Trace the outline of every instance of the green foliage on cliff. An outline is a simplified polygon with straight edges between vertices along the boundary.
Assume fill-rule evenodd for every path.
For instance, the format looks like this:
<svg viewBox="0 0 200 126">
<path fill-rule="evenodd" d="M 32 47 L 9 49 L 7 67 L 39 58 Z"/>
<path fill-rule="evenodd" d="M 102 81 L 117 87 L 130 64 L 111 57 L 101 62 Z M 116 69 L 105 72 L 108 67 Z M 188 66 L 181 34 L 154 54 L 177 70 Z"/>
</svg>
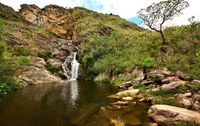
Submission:
<svg viewBox="0 0 200 126">
<path fill-rule="evenodd" d="M 3 43 L 2 33 L 0 33 L 0 95 L 7 94 L 7 92 L 8 92 L 19 89 L 21 87 L 20 85 L 13 76 L 17 66 L 11 62 L 10 63 L 9 59 L 5 59 L 4 57 L 4 53 L 6 50 L 6 45 L 7 44 Z M 0 28 L 3 28 L 4 26 L 3 22 L 0 18 Z"/>
</svg>

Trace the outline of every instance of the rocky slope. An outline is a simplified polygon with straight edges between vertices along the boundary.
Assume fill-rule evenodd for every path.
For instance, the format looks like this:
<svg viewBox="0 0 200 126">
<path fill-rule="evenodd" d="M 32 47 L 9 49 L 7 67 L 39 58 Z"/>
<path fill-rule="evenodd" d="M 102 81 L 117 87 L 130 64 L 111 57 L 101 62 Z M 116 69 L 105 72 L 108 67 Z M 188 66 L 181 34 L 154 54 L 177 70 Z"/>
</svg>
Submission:
<svg viewBox="0 0 200 126">
<path fill-rule="evenodd" d="M 142 30 L 141 28 L 134 24 L 120 18 L 120 17 L 113 15 L 107 15 L 101 14 L 90 10 L 84 9 L 86 8 L 77 7 L 70 9 L 68 9 L 54 5 L 45 6 L 45 7 L 41 9 L 35 5 L 31 5 L 23 4 L 19 12 L 25 19 L 34 24 L 40 25 L 45 27 L 51 30 L 58 35 L 71 40 L 77 41 L 84 40 L 84 37 L 87 37 L 88 34 L 97 34 L 101 35 L 106 34 L 104 35 L 109 34 L 114 30 L 119 27 L 125 29 L 138 30 Z"/>
</svg>

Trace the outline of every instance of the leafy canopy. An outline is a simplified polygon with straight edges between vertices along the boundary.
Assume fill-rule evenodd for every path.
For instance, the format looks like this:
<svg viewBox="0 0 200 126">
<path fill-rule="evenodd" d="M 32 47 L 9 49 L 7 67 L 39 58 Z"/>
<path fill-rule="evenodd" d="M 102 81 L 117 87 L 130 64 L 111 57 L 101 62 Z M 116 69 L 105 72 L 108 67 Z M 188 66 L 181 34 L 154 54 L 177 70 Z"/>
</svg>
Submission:
<svg viewBox="0 0 200 126">
<path fill-rule="evenodd" d="M 181 11 L 189 6 L 189 3 L 187 1 L 183 0 L 165 0 L 167 1 L 162 1 L 158 3 L 154 3 L 146 8 L 141 9 L 138 13 L 138 17 L 142 18 L 145 25 L 146 25 L 151 29 L 158 32 L 162 35 L 163 43 L 164 44 L 166 44 L 166 41 L 164 35 L 162 31 L 163 29 L 163 25 L 166 21 L 171 20 L 176 16 L 180 16 L 178 15 L 182 14 Z"/>
</svg>

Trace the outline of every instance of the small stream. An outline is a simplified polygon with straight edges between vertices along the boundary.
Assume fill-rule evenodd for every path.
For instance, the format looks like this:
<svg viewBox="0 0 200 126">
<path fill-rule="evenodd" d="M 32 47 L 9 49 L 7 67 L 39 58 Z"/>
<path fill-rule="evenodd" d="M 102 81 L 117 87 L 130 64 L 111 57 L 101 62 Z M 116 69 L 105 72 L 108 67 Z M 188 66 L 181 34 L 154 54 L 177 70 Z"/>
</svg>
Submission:
<svg viewBox="0 0 200 126">
<path fill-rule="evenodd" d="M 118 126 L 132 126 L 130 125 L 144 126 L 148 125 L 148 121 L 147 112 L 149 106 L 145 104 L 131 104 L 124 108 L 118 109 L 114 108 L 111 104 L 115 100 L 106 98 L 108 96 L 119 91 L 116 87 L 109 84 L 98 84 L 93 82 L 85 81 L 72 81 L 60 84 L 37 85 L 29 86 L 19 91 L 13 92 L 7 95 L 0 99 L 0 126 Z"/>
</svg>

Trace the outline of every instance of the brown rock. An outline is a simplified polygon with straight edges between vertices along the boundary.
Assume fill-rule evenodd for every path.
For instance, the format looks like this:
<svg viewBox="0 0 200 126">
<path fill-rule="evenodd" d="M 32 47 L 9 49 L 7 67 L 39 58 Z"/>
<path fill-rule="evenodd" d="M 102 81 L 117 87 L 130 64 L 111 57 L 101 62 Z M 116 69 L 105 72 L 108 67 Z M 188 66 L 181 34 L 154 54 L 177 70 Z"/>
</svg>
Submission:
<svg viewBox="0 0 200 126">
<path fill-rule="evenodd" d="M 198 101 L 200 101 L 200 94 L 194 94 L 194 99 Z"/>
<path fill-rule="evenodd" d="M 173 90 L 187 83 L 185 82 L 187 81 L 173 81 L 175 82 L 170 82 L 172 83 L 162 85 L 161 88 L 163 90 Z"/>
<path fill-rule="evenodd" d="M 130 114 L 127 114 L 122 117 L 123 122 L 127 124 L 135 126 L 133 125 L 140 125 L 141 123 L 141 121 L 137 118 L 134 116 Z"/>
<path fill-rule="evenodd" d="M 179 71 L 177 71 L 176 76 L 177 76 L 181 79 L 186 81 L 190 81 L 194 79 L 193 78 L 192 76 Z"/>
<path fill-rule="evenodd" d="M 197 110 L 199 110 L 200 108 L 200 102 L 199 101 L 195 101 L 195 102 L 192 107 L 192 109 Z"/>
<path fill-rule="evenodd" d="M 128 105 L 130 103 L 127 101 L 118 101 L 111 104 L 114 105 L 120 105 L 118 106 Z"/>
<path fill-rule="evenodd" d="M 165 78 L 160 82 L 163 83 L 170 83 L 171 82 L 181 80 L 177 77 L 175 76 L 171 76 L 166 78 Z"/>
<path fill-rule="evenodd" d="M 148 112 L 148 116 L 154 120 L 154 121 L 160 125 L 167 125 L 167 124 L 179 121 L 189 121 L 193 120 L 200 125 L 200 113 L 189 110 L 183 108 L 177 107 L 166 105 L 155 105 L 151 106 Z"/>
<path fill-rule="evenodd" d="M 193 80 L 192 79 L 191 84 L 200 84 L 200 80 Z"/>
</svg>

